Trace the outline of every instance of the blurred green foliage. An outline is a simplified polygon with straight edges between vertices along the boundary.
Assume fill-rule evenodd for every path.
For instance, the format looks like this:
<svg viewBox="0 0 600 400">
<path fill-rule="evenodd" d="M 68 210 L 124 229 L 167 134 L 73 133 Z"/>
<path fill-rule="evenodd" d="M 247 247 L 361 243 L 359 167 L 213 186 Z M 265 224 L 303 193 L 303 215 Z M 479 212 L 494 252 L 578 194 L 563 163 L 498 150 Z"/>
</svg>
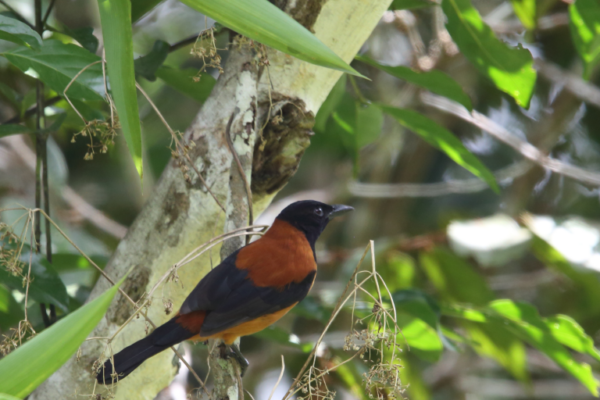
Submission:
<svg viewBox="0 0 600 400">
<path fill-rule="evenodd" d="M 332 225 L 319 244 L 320 273 L 311 295 L 275 326 L 242 341 L 252 364 L 244 383 L 251 392 L 257 390 L 269 370 L 280 369 L 279 353 L 285 353 L 287 377 L 295 376 L 330 317 L 335 304 L 363 251 L 358 249 L 369 239 L 376 239 L 376 268 L 385 284 L 382 304 L 389 313 L 395 309 L 400 332 L 395 339 L 402 350 L 399 377 L 414 400 L 502 397 L 479 392 L 465 383 L 470 379 L 513 385 L 528 396 L 540 381 L 582 385 L 594 396 L 598 395 L 600 315 L 600 283 L 594 258 L 600 245 L 598 189 L 536 168 L 502 180 L 493 171 L 515 163 L 521 157 L 464 121 L 425 106 L 419 94 L 428 90 L 482 113 L 535 146 L 546 149 L 551 158 L 592 170 L 600 169 L 598 105 L 570 83 L 582 76 L 592 94 L 599 91 L 597 74 L 600 15 L 597 1 L 578 0 L 569 5 L 559 1 L 445 0 L 440 5 L 424 0 L 395 0 L 352 66 L 371 81 L 342 75 L 315 117 L 315 135 L 298 172 L 278 199 L 304 191 L 354 205 L 357 212 L 342 225 Z M 102 268 L 118 244 L 119 236 L 80 214 L 62 195 L 67 186 L 122 227 L 130 226 L 169 159 L 171 139 L 145 98 L 136 93 L 134 75 L 176 132 L 185 130 L 214 87 L 219 70 L 196 57 L 200 49 L 211 47 L 226 62 L 229 30 L 214 31 L 214 43 L 189 37 L 207 29 L 204 16 L 182 5 L 134 0 L 120 4 L 119 19 L 108 8 L 99 14 L 96 1 L 70 5 L 58 0 L 43 37 L 8 11 L 0 15 L 0 137 L 22 138 L 30 144 L 36 135 L 49 135 L 50 195 L 58 226 Z M 82 327 L 74 323 L 100 273 L 53 230 L 52 264 L 25 245 L 17 260 L 23 268 L 15 275 L 7 270 L 7 257 L 0 259 L 0 332 L 7 338 L 24 318 L 26 292 L 28 320 L 40 335 L 21 348 L 47 336 L 80 330 L 77 340 L 35 377 L 46 376 L 73 352 L 102 314 L 101 306 Z M 576 214 L 593 226 L 592 240 L 573 227 L 578 236 L 572 247 L 589 242 L 589 258 L 580 260 L 553 247 L 558 243 L 534 234 L 521 254 L 494 268 L 458 251 L 447 234 L 448 223 L 506 213 L 520 222 L 523 211 L 551 217 L 554 235 L 565 234 L 559 219 Z M 364 294 L 333 322 L 317 359 L 324 369 L 349 357 L 339 337 L 369 327 L 376 330 L 373 298 Z M 16 150 L 0 140 L 0 208 L 20 204 L 32 207 L 35 182 Z M 486 190 L 394 198 L 363 198 L 366 193 L 348 193 L 347 182 L 405 184 L 411 191 L 449 182 L 460 183 L 475 176 L 495 191 Z M 370 367 L 389 354 L 372 355 L 341 365 L 324 380 L 360 399 L 370 398 L 363 385 Z M 315 41 L 308 32 L 278 19 L 276 45 L 302 44 L 286 50 L 294 56 Z M 122 133 L 113 140 L 116 120 L 112 122 L 100 62 L 99 37 L 107 51 L 109 78 Z M 302 57 L 318 64 L 354 71 L 318 45 Z M 34 109 L 37 79 L 44 83 L 47 123 L 37 130 Z M 4 232 L 19 234 L 24 224 L 15 210 L 0 214 Z M 235 28 L 256 24 L 256 16 L 210 14 Z M 43 323 L 39 303 L 55 305 L 59 322 L 47 329 Z M 537 72 L 533 59 L 563 68 L 559 78 Z M 193 365 L 199 373 L 206 372 L 205 347 L 194 346 Z M 146 171 L 142 190 L 123 138 Z M 99 141 L 107 147 L 92 160 L 83 160 Z M 272 4 L 260 4 L 275 21 L 281 14 Z M 2 255 L 16 247 L 7 236 L 2 237 Z M 369 281 L 363 288 L 370 296 L 378 297 L 377 285 Z M 210 3 L 190 0 L 189 4 L 208 13 Z M 24 285 L 30 258 L 32 281 Z M 81 72 L 68 89 L 69 104 L 64 95 L 68 83 Z M 260 41 L 266 35 L 262 29 L 252 37 Z M 540 128 L 549 120 L 557 131 Z M 480 246 L 480 237 L 472 237 L 472 247 Z M 13 1 L 24 8 L 32 5 Z"/>
</svg>

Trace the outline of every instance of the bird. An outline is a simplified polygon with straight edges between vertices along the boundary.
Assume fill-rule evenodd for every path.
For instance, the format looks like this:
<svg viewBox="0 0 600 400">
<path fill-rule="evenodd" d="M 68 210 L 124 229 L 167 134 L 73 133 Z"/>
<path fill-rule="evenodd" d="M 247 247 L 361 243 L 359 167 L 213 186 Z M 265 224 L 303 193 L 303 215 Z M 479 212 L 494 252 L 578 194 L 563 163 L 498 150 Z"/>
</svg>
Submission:
<svg viewBox="0 0 600 400">
<path fill-rule="evenodd" d="M 234 343 L 237 338 L 261 331 L 281 318 L 292 308 L 307 296 L 315 280 L 317 269 L 315 243 L 331 219 L 336 216 L 352 211 L 352 207 L 340 204 L 330 205 L 312 200 L 296 201 L 284 208 L 263 236 L 234 252 L 204 276 L 184 301 L 178 313 L 166 323 L 158 327 L 146 337 L 125 348 L 104 363 L 95 377 L 100 384 L 112 384 L 129 375 L 147 359 L 185 340 L 205 341 L 209 339 L 220 339 L 227 350 L 224 354 L 232 357 L 240 363 L 242 376 L 248 366 L 248 362 Z"/>
</svg>

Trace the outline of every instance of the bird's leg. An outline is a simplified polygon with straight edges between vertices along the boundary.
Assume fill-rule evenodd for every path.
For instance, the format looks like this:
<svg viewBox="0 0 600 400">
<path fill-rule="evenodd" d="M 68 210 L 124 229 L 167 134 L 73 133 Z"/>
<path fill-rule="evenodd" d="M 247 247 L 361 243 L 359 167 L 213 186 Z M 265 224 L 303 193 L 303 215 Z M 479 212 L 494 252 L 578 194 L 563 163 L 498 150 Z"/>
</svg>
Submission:
<svg viewBox="0 0 600 400">
<path fill-rule="evenodd" d="M 237 361 L 240 366 L 241 371 L 240 376 L 243 377 L 249 365 L 248 360 L 244 357 L 239 348 L 236 344 L 229 345 L 230 350 L 229 354 L 225 353 L 225 344 L 223 343 L 221 348 L 221 352 L 222 358 L 228 359 L 227 358 L 231 357 Z"/>
</svg>

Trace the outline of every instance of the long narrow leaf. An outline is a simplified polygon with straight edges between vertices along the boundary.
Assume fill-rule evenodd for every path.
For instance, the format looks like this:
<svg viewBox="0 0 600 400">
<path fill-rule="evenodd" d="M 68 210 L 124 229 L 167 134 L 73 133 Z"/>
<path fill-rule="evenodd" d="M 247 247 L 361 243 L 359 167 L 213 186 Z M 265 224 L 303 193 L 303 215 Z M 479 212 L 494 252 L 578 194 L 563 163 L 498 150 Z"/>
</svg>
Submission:
<svg viewBox="0 0 600 400">
<path fill-rule="evenodd" d="M 100 12 L 103 36 L 106 53 L 108 75 L 111 85 L 111 90 L 119 118 L 122 131 L 137 170 L 141 179 L 143 175 L 141 130 L 139 116 L 135 79 L 131 22 L 131 4 L 129 0 L 98 0 Z"/>
<path fill-rule="evenodd" d="M 284 12 L 266 0 L 255 0 L 251 1 L 245 0 L 181 0 L 187 5 L 210 17 L 227 27 L 237 32 L 261 43 L 310 63 L 342 71 L 358 76 L 362 76 L 352 68 L 308 30 Z"/>
<path fill-rule="evenodd" d="M 589 79 L 593 69 L 600 61 L 600 3 L 596 0 L 578 0 L 570 5 L 569 10 L 571 35 L 576 48 L 584 63 L 584 78 Z"/>
<path fill-rule="evenodd" d="M 409 110 L 380 105 L 383 111 L 396 119 L 401 124 L 417 134 L 430 144 L 446 153 L 452 160 L 478 177 L 487 183 L 495 192 L 500 192 L 495 178 L 489 169 L 486 168 L 477 157 L 467 150 L 460 140 L 449 131 L 426 117 L 416 112 Z"/>
<path fill-rule="evenodd" d="M 435 70 L 424 72 L 415 71 L 408 67 L 402 66 L 386 66 L 378 63 L 370 58 L 363 56 L 357 56 L 356 59 L 381 70 L 393 76 L 411 83 L 453 100 L 461 104 L 471 112 L 472 106 L 470 98 L 463 90 L 461 86 L 452 78 L 448 75 L 440 71 Z"/>
<path fill-rule="evenodd" d="M 533 68 L 533 58 L 528 50 L 521 48 L 511 48 L 497 38 L 489 26 L 484 23 L 479 13 L 471 4 L 470 0 L 443 0 L 442 5 L 443 10 L 448 19 L 446 26 L 450 34 L 466 58 L 483 74 L 493 81 L 498 88 L 513 97 L 519 106 L 527 108 L 531 98 L 536 79 L 536 72 Z"/>
<path fill-rule="evenodd" d="M 92 330 L 96 326 L 107 310 L 119 286 L 125 278 L 123 278 L 117 285 L 108 290 L 102 295 L 58 322 L 21 346 L 0 361 L 0 393 L 5 393 L 22 399 L 30 393 L 71 357 Z"/>
</svg>

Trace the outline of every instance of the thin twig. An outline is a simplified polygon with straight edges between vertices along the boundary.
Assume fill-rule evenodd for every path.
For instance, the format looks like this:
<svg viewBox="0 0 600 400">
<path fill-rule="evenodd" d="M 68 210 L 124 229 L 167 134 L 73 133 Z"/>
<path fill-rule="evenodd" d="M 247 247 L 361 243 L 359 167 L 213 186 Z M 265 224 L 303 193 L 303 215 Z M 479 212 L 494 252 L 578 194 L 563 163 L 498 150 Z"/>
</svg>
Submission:
<svg viewBox="0 0 600 400">
<path fill-rule="evenodd" d="M 22 22 L 28 25 L 31 29 L 36 30 L 36 27 L 32 24 L 30 23 L 13 8 L 3 0 L 0 0 L 0 4 L 2 4 L 9 11 L 15 15 L 17 19 L 18 19 Z"/>
<path fill-rule="evenodd" d="M 55 4 L 56 0 L 51 0 L 51 2 L 42 20 L 42 25 L 45 26 L 52 10 Z"/>
<path fill-rule="evenodd" d="M 72 103 L 66 93 L 70 87 L 82 73 L 90 67 L 97 64 L 102 62 L 102 60 L 99 60 L 94 62 L 87 65 L 83 68 L 73 77 L 65 88 L 63 92 L 63 95 L 69 104 L 75 111 L 82 121 L 86 124 L 88 123 L 86 119 L 82 116 L 75 106 Z"/>
<path fill-rule="evenodd" d="M 539 59 L 535 59 L 535 67 L 538 72 L 547 79 L 556 84 L 560 85 L 564 85 L 564 89 L 568 91 L 579 99 L 597 107 L 600 107 L 600 88 L 590 82 L 585 80 L 574 74 L 564 71 L 559 67 L 549 62 Z"/>
<path fill-rule="evenodd" d="M 231 134 L 230 132 L 235 113 L 232 113 L 228 122 L 225 133 L 226 139 L 229 149 L 233 156 L 236 162 L 238 169 L 240 175 L 244 183 L 247 197 L 249 220 L 248 224 L 252 225 L 254 220 L 253 216 L 252 195 L 251 188 L 246 176 L 244 172 L 244 169 L 238 156 L 237 152 L 236 152 L 231 139 Z"/>
<path fill-rule="evenodd" d="M 498 140 L 511 147 L 527 159 L 549 170 L 577 181 L 595 186 L 600 186 L 600 174 L 582 169 L 552 158 L 548 156 L 531 144 L 523 140 L 484 115 L 474 111 L 470 113 L 461 105 L 446 98 L 428 93 L 424 93 L 420 96 L 423 103 L 438 109 L 452 114 L 487 132 Z"/>
<path fill-rule="evenodd" d="M 32 212 L 38 211 L 44 215 L 67 241 L 95 268 L 100 272 L 102 276 L 108 280 L 114 287 L 115 281 L 111 279 L 105 271 L 103 270 L 73 242 L 43 210 L 39 209 L 32 210 Z M 202 380 L 193 370 L 181 354 L 172 346 L 170 347 L 180 360 L 186 365 L 203 388 L 207 394 L 208 392 Z M 119 287 L 118 289 L 119 293 L 135 307 L 137 306 L 137 303 L 132 299 L 129 296 L 124 290 Z M 156 328 L 154 323 L 147 315 L 144 311 L 140 312 L 149 324 Z"/>
<path fill-rule="evenodd" d="M 281 355 L 281 359 L 282 365 L 280 374 L 272 390 L 268 399 L 269 400 L 271 400 L 275 392 L 283 377 L 285 370 L 285 366 L 284 357 L 285 356 Z"/>
<path fill-rule="evenodd" d="M 365 183 L 353 181 L 348 184 L 348 188 L 351 194 L 357 197 L 372 198 L 432 197 L 443 196 L 453 194 L 463 194 L 480 192 L 490 188 L 487 183 L 478 178 L 470 178 L 472 179 L 454 180 L 442 182 L 418 184 L 408 183 L 385 184 L 369 183 Z M 531 163 L 527 161 L 521 161 L 499 170 L 494 175 L 498 181 L 507 183 L 524 174 L 531 169 Z"/>
<path fill-rule="evenodd" d="M 23 115 L 23 117 L 19 114 L 12 118 L 4 122 L 0 125 L 11 124 L 17 123 L 30 117 L 37 112 L 37 106 L 35 105 L 27 109 Z M 46 107 L 53 105 L 60 101 L 63 98 L 60 96 L 56 96 L 49 99 L 46 99 L 44 103 Z"/>
<path fill-rule="evenodd" d="M 219 207 L 221 208 L 223 212 L 226 212 L 225 208 L 217 198 L 208 185 L 196 167 L 194 163 L 189 156 L 177 138 L 177 136 L 154 103 L 138 83 L 136 81 L 136 86 L 138 89 L 144 96 L 150 104 L 159 117 L 159 118 L 171 135 L 181 153 L 196 173 L 197 176 Z"/>
<path fill-rule="evenodd" d="M 311 360 L 314 356 L 318 347 L 332 322 L 338 314 L 345 302 L 344 299 L 357 274 L 360 267 L 370 248 L 368 245 L 363 254 L 347 284 L 339 299 L 325 328 L 316 343 L 301 369 L 294 380 L 288 391 L 284 397 L 283 400 L 290 398 L 294 391 L 294 389 L 299 383 Z"/>
</svg>

